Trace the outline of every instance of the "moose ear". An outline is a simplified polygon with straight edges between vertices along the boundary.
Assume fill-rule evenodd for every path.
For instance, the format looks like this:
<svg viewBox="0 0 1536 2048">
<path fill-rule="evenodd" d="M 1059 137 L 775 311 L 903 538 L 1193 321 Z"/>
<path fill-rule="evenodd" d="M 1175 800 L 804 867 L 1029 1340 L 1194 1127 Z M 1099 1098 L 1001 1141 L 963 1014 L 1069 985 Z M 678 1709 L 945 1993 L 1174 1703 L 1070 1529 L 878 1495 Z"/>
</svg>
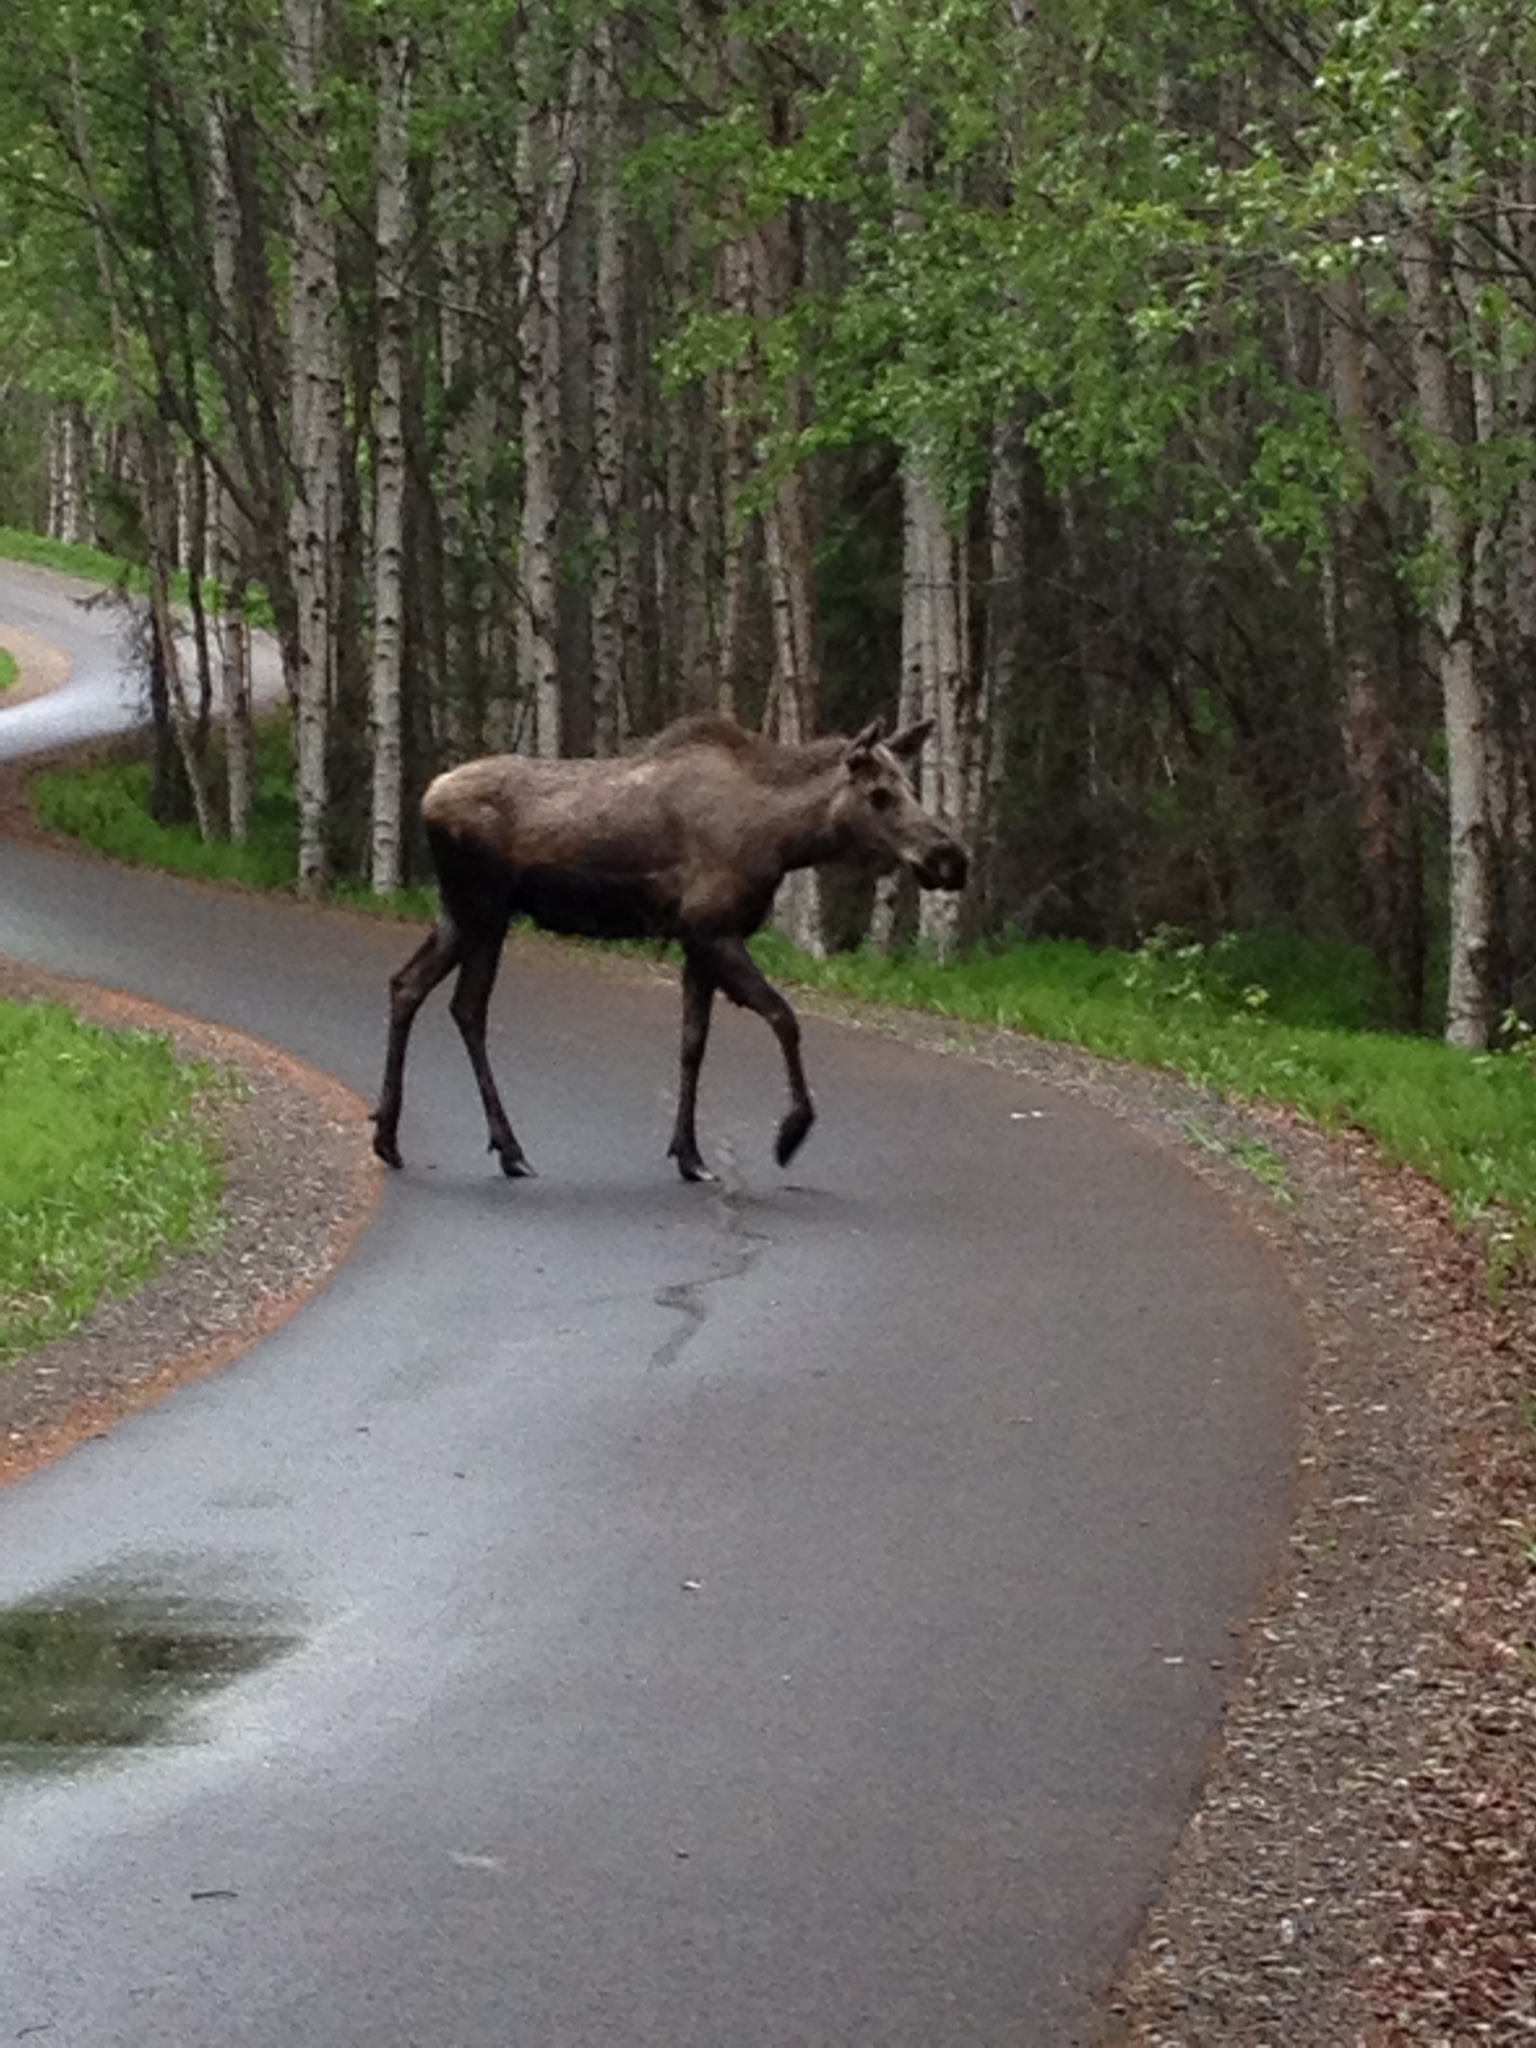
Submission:
<svg viewBox="0 0 1536 2048">
<path fill-rule="evenodd" d="M 881 722 L 877 719 L 865 727 L 848 745 L 845 756 L 846 763 L 851 766 L 867 761 L 876 745 L 880 743 L 882 732 Z"/>
<path fill-rule="evenodd" d="M 887 743 L 891 752 L 904 761 L 915 758 L 934 729 L 936 719 L 929 717 L 917 722 L 894 735 Z"/>
</svg>

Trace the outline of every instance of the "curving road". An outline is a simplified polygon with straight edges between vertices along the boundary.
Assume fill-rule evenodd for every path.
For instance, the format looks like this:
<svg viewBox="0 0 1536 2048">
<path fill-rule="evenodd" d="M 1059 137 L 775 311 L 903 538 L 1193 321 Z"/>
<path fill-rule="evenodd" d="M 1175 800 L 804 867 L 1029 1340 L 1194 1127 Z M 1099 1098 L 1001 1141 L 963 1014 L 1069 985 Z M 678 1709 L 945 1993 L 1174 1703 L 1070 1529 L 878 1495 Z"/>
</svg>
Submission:
<svg viewBox="0 0 1536 2048">
<path fill-rule="evenodd" d="M 172 1742 L 0 1775 L 0 2033 L 78 2048 L 854 2048 L 1051 2048 L 1089 2038 L 1097 2002 L 1157 1884 L 1218 1722 L 1231 1641 L 1279 1548 L 1289 1497 L 1298 1319 L 1266 1254 L 1176 1160 L 1080 1102 L 979 1067 L 811 1022 L 807 1050 L 823 1117 L 788 1181 L 768 1161 L 781 1084 L 773 1041 L 752 1018 L 722 1018 L 705 1083 L 705 1147 L 731 1154 L 740 1184 L 727 1196 L 681 1185 L 666 1160 L 676 996 L 514 944 L 497 1003 L 492 1049 L 539 1180 L 509 1184 L 491 1169 L 468 1067 L 440 1002 L 418 1027 L 402 1138 L 408 1159 L 359 1251 L 325 1295 L 239 1364 L 0 1496 L 0 1604 L 202 1615 L 225 1636 L 267 1635 L 268 1660 L 203 1696 Z M 368 1093 L 400 930 L 0 845 L 0 952 L 130 989 L 276 1042 Z M 79 676 L 111 677 L 112 648 L 59 579 L 0 569 L 0 615 L 68 648 Z"/>
</svg>

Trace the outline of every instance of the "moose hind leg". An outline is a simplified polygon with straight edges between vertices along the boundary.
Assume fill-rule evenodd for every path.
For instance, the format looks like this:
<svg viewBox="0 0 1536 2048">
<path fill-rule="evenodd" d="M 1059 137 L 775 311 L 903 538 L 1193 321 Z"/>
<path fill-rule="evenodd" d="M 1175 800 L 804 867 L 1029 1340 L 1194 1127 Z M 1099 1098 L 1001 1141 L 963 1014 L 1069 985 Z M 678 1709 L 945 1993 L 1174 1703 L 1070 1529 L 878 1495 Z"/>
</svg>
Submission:
<svg viewBox="0 0 1536 2048">
<path fill-rule="evenodd" d="M 498 1155 L 503 1173 L 510 1177 L 532 1176 L 533 1170 L 515 1136 L 498 1093 L 486 1050 L 486 1027 L 489 1002 L 499 968 L 503 932 L 478 936 L 467 943 L 464 960 L 450 1005 L 472 1065 L 487 1120 L 489 1139 L 488 1148 Z"/>
<path fill-rule="evenodd" d="M 699 1151 L 696 1129 L 696 1108 L 699 1077 L 707 1045 L 716 983 L 713 970 L 702 955 L 691 950 L 686 955 L 683 977 L 683 1012 L 679 1095 L 676 1118 L 668 1156 L 674 1159 L 684 1180 L 705 1183 L 714 1179 Z"/>
<path fill-rule="evenodd" d="M 463 940 L 451 920 L 445 917 L 390 981 L 390 1020 L 385 1066 L 378 1107 L 373 1113 L 375 1154 L 395 1169 L 403 1165 L 398 1146 L 398 1127 L 403 1098 L 403 1081 L 407 1047 L 413 1021 L 424 1000 L 459 962 L 463 954 Z"/>
<path fill-rule="evenodd" d="M 718 942 L 713 954 L 718 984 L 732 1001 L 761 1015 L 776 1035 L 783 1055 L 791 1102 L 777 1133 L 774 1156 L 781 1167 L 788 1166 L 816 1120 L 814 1106 L 807 1084 L 800 1052 L 801 1028 L 792 1006 L 761 972 L 741 939 Z"/>
</svg>

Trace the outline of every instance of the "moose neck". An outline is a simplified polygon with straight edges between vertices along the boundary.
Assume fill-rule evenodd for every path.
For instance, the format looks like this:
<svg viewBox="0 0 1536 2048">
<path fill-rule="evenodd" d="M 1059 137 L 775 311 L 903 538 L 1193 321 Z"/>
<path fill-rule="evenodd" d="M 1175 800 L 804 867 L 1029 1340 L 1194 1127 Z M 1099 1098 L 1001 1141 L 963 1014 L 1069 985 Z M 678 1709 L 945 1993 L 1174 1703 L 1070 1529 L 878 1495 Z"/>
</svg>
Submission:
<svg viewBox="0 0 1536 2048">
<path fill-rule="evenodd" d="M 832 820 L 832 806 L 842 769 L 840 758 L 830 766 L 819 770 L 802 784 L 783 790 L 780 817 L 779 854 L 785 871 L 814 866 L 837 858 L 842 850 L 841 836 Z"/>
</svg>

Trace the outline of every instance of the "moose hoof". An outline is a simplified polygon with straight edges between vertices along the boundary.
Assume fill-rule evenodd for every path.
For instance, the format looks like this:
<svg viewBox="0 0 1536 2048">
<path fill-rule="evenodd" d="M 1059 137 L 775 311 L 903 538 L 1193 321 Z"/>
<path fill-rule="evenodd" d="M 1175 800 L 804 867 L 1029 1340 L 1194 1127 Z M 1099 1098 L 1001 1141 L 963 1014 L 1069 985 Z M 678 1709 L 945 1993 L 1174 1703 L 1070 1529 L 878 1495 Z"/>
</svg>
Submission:
<svg viewBox="0 0 1536 2048">
<path fill-rule="evenodd" d="M 372 1142 L 372 1148 L 376 1156 L 388 1166 L 397 1170 L 403 1168 L 403 1160 L 396 1141 L 392 1135 L 387 1135 L 376 1126 Z"/>
<path fill-rule="evenodd" d="M 814 1121 L 814 1111 L 809 1104 L 791 1110 L 781 1123 L 775 1145 L 775 1159 L 781 1168 L 787 1167 L 804 1141 Z"/>
<path fill-rule="evenodd" d="M 713 1184 L 717 1177 L 706 1165 L 697 1151 L 686 1151 L 673 1147 L 670 1153 L 676 1164 L 681 1177 L 687 1182 L 698 1184 Z"/>
<path fill-rule="evenodd" d="M 536 1177 L 535 1170 L 515 1142 L 509 1145 L 492 1140 L 487 1148 L 498 1156 L 502 1172 L 508 1178 Z"/>
</svg>

